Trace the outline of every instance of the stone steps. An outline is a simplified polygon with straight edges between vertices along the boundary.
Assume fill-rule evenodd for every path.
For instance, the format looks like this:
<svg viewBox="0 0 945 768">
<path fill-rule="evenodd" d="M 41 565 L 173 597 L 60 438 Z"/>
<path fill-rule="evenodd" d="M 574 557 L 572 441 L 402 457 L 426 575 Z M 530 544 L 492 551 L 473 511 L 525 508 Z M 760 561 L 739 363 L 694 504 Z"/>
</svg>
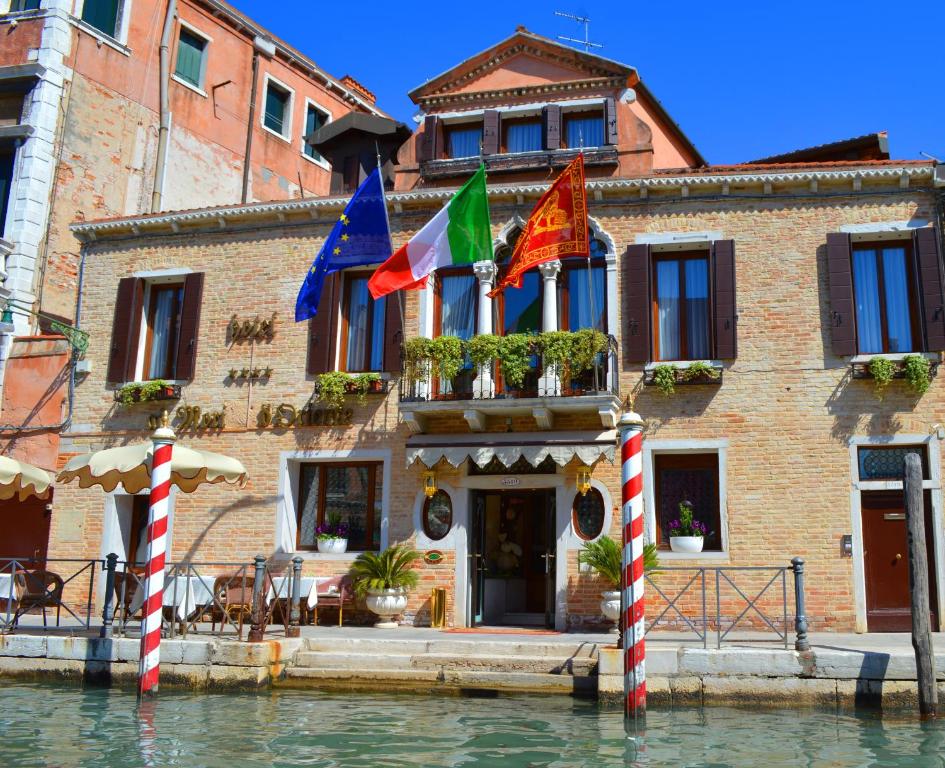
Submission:
<svg viewBox="0 0 945 768">
<path fill-rule="evenodd" d="M 589 656 L 573 657 L 505 654 L 500 656 L 477 654 L 428 653 L 412 654 L 400 653 L 358 654 L 330 651 L 302 651 L 295 657 L 295 666 L 314 669 L 358 669 L 367 665 L 399 670 L 474 670 L 500 672 L 528 672 L 546 674 L 591 675 L 596 673 L 597 659 Z"/>
<path fill-rule="evenodd" d="M 587 657 L 596 659 L 601 646 L 596 643 L 570 640 L 562 642 L 533 642 L 490 640 L 424 639 L 371 639 L 344 637 L 331 638 L 305 638 L 304 650 L 314 652 L 346 653 L 362 655 L 379 654 L 398 654 L 417 655 L 429 653 L 463 656 L 470 655 L 500 657 L 509 655 L 516 656 L 545 656 L 559 658 Z"/>
</svg>

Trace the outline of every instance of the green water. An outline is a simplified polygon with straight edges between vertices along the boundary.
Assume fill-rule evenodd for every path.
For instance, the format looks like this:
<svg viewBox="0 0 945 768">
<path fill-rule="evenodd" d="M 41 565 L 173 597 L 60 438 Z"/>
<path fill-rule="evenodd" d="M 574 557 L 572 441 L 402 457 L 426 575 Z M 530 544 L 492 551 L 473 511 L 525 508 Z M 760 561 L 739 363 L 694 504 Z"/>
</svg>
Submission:
<svg viewBox="0 0 945 768">
<path fill-rule="evenodd" d="M 911 719 L 843 715 L 821 711 L 756 711 L 726 708 L 649 710 L 645 733 L 637 742 L 627 737 L 620 712 L 600 711 L 595 702 L 549 697 L 460 698 L 294 691 L 254 694 L 212 695 L 165 692 L 145 710 L 136 713 L 134 695 L 128 692 L 33 685 L 4 685 L 0 690 L 0 768 L 39 766 L 159 766 L 242 768 L 246 766 L 312 766 L 342 768 L 366 766 L 568 766 L 829 766 L 833 768 L 868 766 L 945 766 L 945 723 L 921 724 Z"/>
</svg>

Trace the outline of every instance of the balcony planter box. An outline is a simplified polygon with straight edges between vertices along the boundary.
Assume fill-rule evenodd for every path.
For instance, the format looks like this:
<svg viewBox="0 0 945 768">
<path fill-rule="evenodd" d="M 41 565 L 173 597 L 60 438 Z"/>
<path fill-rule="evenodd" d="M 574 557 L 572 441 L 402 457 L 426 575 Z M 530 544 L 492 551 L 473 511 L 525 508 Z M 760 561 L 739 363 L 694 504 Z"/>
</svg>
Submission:
<svg viewBox="0 0 945 768">
<path fill-rule="evenodd" d="M 693 374 L 688 374 L 688 367 L 674 366 L 675 385 L 721 385 L 723 378 L 723 367 L 718 364 L 710 365 L 716 374 L 713 376 L 707 372 L 700 372 Z M 662 365 L 674 365 L 671 363 L 662 363 L 648 366 L 644 373 L 644 386 L 655 386 L 655 370 Z"/>
<path fill-rule="evenodd" d="M 870 372 L 869 361 L 853 360 L 850 365 L 851 369 L 851 377 L 854 379 L 873 379 L 872 373 Z M 893 360 L 896 364 L 896 370 L 893 375 L 893 379 L 905 379 L 904 367 L 902 361 Z M 929 376 L 932 378 L 936 377 L 939 364 L 936 360 L 930 360 L 929 371 Z"/>
<path fill-rule="evenodd" d="M 148 402 L 176 400 L 181 398 L 181 385 L 167 385 L 150 392 L 143 396 L 142 390 L 144 385 L 141 385 L 127 385 L 119 389 L 114 392 L 114 398 L 115 402 L 127 404 L 133 404 Z M 128 403 L 122 394 L 127 393 L 132 400 Z"/>
<path fill-rule="evenodd" d="M 370 382 L 368 390 L 365 394 L 372 395 L 387 394 L 389 387 L 389 380 L 383 379 Z M 352 381 L 346 384 L 346 392 L 349 394 L 359 394 L 359 390 L 356 382 L 352 380 Z"/>
</svg>

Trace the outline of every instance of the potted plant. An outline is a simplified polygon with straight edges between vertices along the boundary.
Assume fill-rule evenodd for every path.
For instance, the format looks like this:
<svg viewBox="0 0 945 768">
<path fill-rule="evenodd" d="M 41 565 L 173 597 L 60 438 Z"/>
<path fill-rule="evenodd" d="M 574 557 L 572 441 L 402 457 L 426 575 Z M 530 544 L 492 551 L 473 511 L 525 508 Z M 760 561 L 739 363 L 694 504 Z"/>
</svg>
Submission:
<svg viewBox="0 0 945 768">
<path fill-rule="evenodd" d="M 354 588 L 357 595 L 364 598 L 368 608 L 380 618 L 374 627 L 383 628 L 393 628 L 398 625 L 393 621 L 393 617 L 403 612 L 407 604 L 407 589 L 415 587 L 419 578 L 413 564 L 422 556 L 402 543 L 387 548 L 382 553 L 362 552 L 353 564 L 351 570 Z"/>
<path fill-rule="evenodd" d="M 704 524 L 693 519 L 693 506 L 691 501 L 685 500 L 680 502 L 678 506 L 680 515 L 679 519 L 670 522 L 669 526 L 670 532 L 670 549 L 675 552 L 696 553 L 703 551 L 704 539 L 708 532 Z"/>
<path fill-rule="evenodd" d="M 316 527 L 316 534 L 318 551 L 323 553 L 340 554 L 346 552 L 348 543 L 349 525 L 341 520 L 337 515 L 330 515 L 327 522 L 321 524 Z"/>
<path fill-rule="evenodd" d="M 175 399 L 180 399 L 180 387 L 161 379 L 142 382 L 135 382 L 127 384 L 116 391 L 116 400 L 123 405 L 131 405 L 137 403 Z"/>
<path fill-rule="evenodd" d="M 601 611 L 606 618 L 615 622 L 619 622 L 621 606 L 620 584 L 622 567 L 622 552 L 619 544 L 608 536 L 602 536 L 595 540 L 586 542 L 581 552 L 581 560 L 599 573 L 604 580 L 611 588 L 601 592 L 602 600 L 600 604 Z M 652 571 L 658 567 L 658 558 L 655 544 L 644 544 L 644 572 Z M 615 626 L 613 632 L 620 630 Z"/>
</svg>

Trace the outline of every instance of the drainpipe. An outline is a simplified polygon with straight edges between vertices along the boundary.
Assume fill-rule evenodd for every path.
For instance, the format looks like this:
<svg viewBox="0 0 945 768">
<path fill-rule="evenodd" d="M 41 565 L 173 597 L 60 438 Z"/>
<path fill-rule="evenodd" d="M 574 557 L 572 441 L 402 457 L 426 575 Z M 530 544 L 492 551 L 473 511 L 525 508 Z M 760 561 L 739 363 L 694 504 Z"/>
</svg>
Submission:
<svg viewBox="0 0 945 768">
<path fill-rule="evenodd" d="M 251 177 L 251 156 L 254 132 L 258 87 L 258 78 L 259 58 L 260 54 L 271 60 L 277 52 L 273 41 L 256 34 L 253 41 L 253 54 L 251 74 L 252 81 L 248 115 L 247 131 L 244 160 L 241 203 L 248 202 L 249 189 Z"/>
<path fill-rule="evenodd" d="M 169 97 L 170 59 L 170 43 L 174 27 L 174 21 L 177 16 L 177 0 L 168 0 L 167 10 L 164 23 L 159 52 L 160 79 L 159 86 L 159 102 L 160 118 L 159 137 L 155 169 L 154 185 L 152 195 L 151 212 L 160 212 L 162 204 L 162 189 L 167 160 L 167 149 L 169 140 L 170 122 Z"/>
</svg>

